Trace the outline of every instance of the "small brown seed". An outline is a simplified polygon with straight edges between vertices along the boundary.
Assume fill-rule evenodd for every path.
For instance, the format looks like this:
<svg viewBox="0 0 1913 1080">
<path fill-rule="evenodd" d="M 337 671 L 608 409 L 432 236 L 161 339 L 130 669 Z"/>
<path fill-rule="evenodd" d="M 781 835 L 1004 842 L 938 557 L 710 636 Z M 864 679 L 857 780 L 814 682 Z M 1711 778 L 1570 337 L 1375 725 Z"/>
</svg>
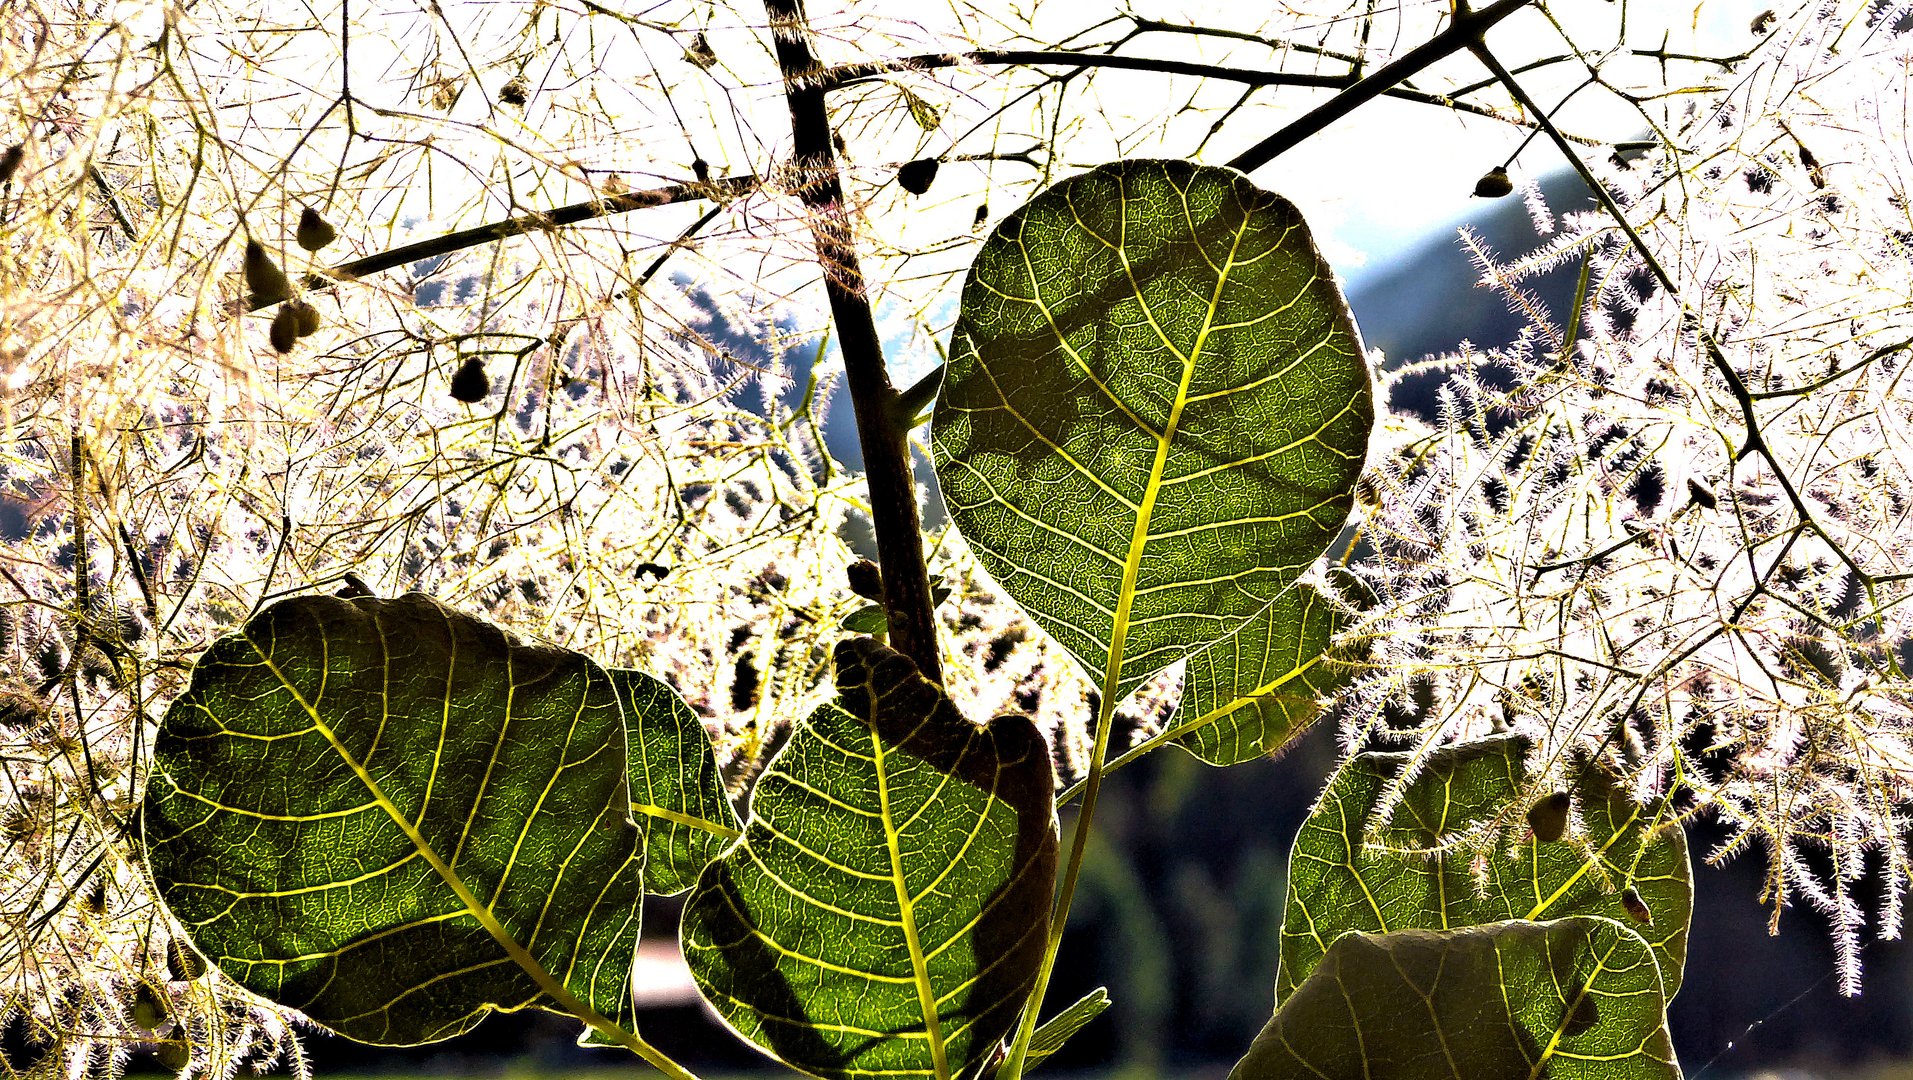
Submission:
<svg viewBox="0 0 1913 1080">
<path fill-rule="evenodd" d="M 1565 834 L 1571 801 L 1569 793 L 1565 791 L 1556 791 L 1534 802 L 1527 813 L 1527 820 L 1536 838 L 1544 842 L 1559 842 Z"/>
<path fill-rule="evenodd" d="M 261 243 L 255 240 L 248 240 L 244 251 L 243 267 L 246 284 L 255 307 L 280 301 L 288 297 L 291 291 L 289 280 Z"/>
<path fill-rule="evenodd" d="M 911 161 L 898 168 L 897 180 L 900 187 L 914 195 L 922 195 L 929 189 L 937 174 L 939 166 L 938 160 L 934 158 L 925 158 Z"/>
<path fill-rule="evenodd" d="M 303 250 L 315 252 L 331 244 L 336 238 L 336 230 L 316 211 L 310 207 L 304 207 L 302 211 L 296 233 L 296 241 Z"/>
<path fill-rule="evenodd" d="M 1511 194 L 1513 187 L 1507 168 L 1498 165 L 1479 178 L 1473 192 L 1476 197 L 1491 198 L 1498 198 Z"/>
<path fill-rule="evenodd" d="M 458 401 L 470 404 L 483 400 L 490 393 L 490 381 L 479 358 L 470 356 L 461 365 L 452 378 L 450 385 L 451 396 Z"/>
<path fill-rule="evenodd" d="M 290 353 L 298 336 L 299 317 L 290 305 L 284 305 L 275 315 L 269 327 L 269 340 L 274 349 L 281 354 Z"/>
</svg>

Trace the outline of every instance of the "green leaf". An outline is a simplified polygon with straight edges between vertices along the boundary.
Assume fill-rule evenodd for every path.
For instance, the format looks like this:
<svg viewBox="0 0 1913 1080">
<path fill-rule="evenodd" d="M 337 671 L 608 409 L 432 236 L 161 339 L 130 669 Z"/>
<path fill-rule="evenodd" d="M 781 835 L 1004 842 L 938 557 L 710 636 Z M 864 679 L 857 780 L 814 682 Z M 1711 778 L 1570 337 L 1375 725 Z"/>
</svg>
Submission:
<svg viewBox="0 0 1913 1080">
<path fill-rule="evenodd" d="M 1535 839 L 1527 825 L 1527 809 L 1554 787 L 1529 774 L 1530 739 L 1511 733 L 1441 747 L 1428 754 L 1384 824 L 1374 825 L 1376 807 L 1419 753 L 1365 753 L 1352 758 L 1337 772 L 1298 835 L 1292 857 L 1276 998 L 1280 1004 L 1308 978 L 1328 947 L 1342 933 L 1451 928 L 1515 919 L 1540 920 L 1599 914 L 1636 928 L 1656 953 L 1670 1000 L 1681 984 L 1692 899 L 1691 871 L 1683 831 L 1632 801 L 1605 766 L 1582 759 L 1568 765 L 1573 810 L 1579 822 L 1559 843 Z M 1653 923 L 1644 926 L 1626 910 L 1629 887 L 1644 900 Z"/>
<path fill-rule="evenodd" d="M 1373 412 L 1369 373 L 1348 308 L 1295 207 L 1232 170 L 1172 161 L 1116 162 L 1061 182 L 1003 221 L 984 244 L 969 273 L 933 424 L 936 471 L 953 519 L 992 577 L 1085 666 L 1113 704 L 1151 674 L 1251 621 L 1319 555 L 1343 524 L 1366 452 Z"/>
<path fill-rule="evenodd" d="M 840 642 L 835 653 L 840 704 L 825 705 L 800 724 L 758 782 L 743 843 L 709 866 L 686 902 L 682 932 L 685 957 L 704 996 L 737 1031 L 792 1067 L 823 1078 L 966 1075 L 993 1053 L 1016 1019 L 1033 982 L 1045 942 L 1058 843 L 1049 750 L 1028 718 L 1004 715 L 984 727 L 970 723 L 904 657 L 865 637 Z"/>
<path fill-rule="evenodd" d="M 1347 620 L 1317 589 L 1299 584 L 1288 589 L 1235 631 L 1189 658 L 1185 674 L 1183 696 L 1172 728 L 1176 742 L 1195 757 L 1214 765 L 1229 766 L 1273 753 L 1306 728 L 1320 713 L 1318 701 L 1348 682 L 1349 670 L 1335 665 L 1326 653 L 1331 640 Z"/>
<path fill-rule="evenodd" d="M 840 627 L 848 632 L 873 636 L 887 634 L 887 614 L 881 604 L 869 604 L 850 613 L 841 620 Z M 949 586 L 937 584 L 932 587 L 932 607 L 940 606 L 953 592 Z"/>
<path fill-rule="evenodd" d="M 1038 1027 L 1032 1035 L 1027 1053 L 1025 1071 L 1029 1071 L 1060 1049 L 1067 1041 L 1109 1007 L 1111 1003 L 1106 987 L 1098 987 Z"/>
<path fill-rule="evenodd" d="M 1378 935 L 1352 933 L 1339 937 L 1307 980 L 1283 1004 L 1230 1075 L 1230 1080 L 1455 1080 L 1677 1080 L 1681 1076 L 1668 1036 L 1660 971 L 1647 944 L 1627 926 L 1596 916 L 1577 916 L 1545 922 L 1507 921 L 1443 932 L 1407 930 Z"/>
<path fill-rule="evenodd" d="M 704 867 L 741 834 L 738 820 L 727 795 L 710 740 L 696 714 L 668 685 L 640 672 L 612 668 L 608 673 L 624 710 L 632 814 L 642 835 L 646 859 L 643 879 L 646 892 L 669 895 L 692 887 Z"/>
<path fill-rule="evenodd" d="M 630 816 L 623 719 L 612 679 L 582 654 L 523 642 L 418 593 L 394 599 L 305 596 L 277 602 L 207 650 L 161 724 L 143 820 L 148 863 L 163 899 L 199 949 L 239 984 L 360 1042 L 413 1044 L 445 1038 L 470 1028 L 487 1010 L 553 1006 L 630 1028 L 630 974 L 638 935 L 644 852 Z"/>
</svg>

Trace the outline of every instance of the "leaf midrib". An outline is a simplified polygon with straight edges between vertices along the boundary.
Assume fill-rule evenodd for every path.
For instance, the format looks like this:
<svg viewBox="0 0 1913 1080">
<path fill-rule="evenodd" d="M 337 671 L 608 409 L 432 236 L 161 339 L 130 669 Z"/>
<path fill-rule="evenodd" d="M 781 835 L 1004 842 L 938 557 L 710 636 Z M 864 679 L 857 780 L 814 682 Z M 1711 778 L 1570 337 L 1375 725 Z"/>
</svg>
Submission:
<svg viewBox="0 0 1913 1080">
<path fill-rule="evenodd" d="M 873 765 L 877 776 L 880 816 L 892 872 L 891 877 L 910 958 L 920 1011 L 923 1017 L 936 1077 L 940 1080 L 950 1080 L 951 1075 L 933 987 L 930 982 L 928 966 L 916 923 L 914 907 L 904 875 L 901 841 L 893 814 L 885 748 L 876 728 L 873 716 L 880 707 L 877 688 L 867 683 L 866 692 L 870 695 L 873 720 L 869 726 Z"/>
<path fill-rule="evenodd" d="M 1100 729 L 1118 702 L 1117 694 L 1141 560 L 1151 538 L 1149 528 L 1171 447 L 1178 433 L 1183 410 L 1189 400 L 1189 388 L 1215 318 L 1221 295 L 1236 264 L 1236 255 L 1252 217 L 1245 213 L 1233 233 L 1229 255 L 1219 270 L 1202 325 L 1187 355 L 1177 348 L 1155 318 L 1129 260 L 1125 235 L 1113 246 L 1143 314 L 1163 344 L 1182 360 L 1183 369 L 1171 409 L 1160 435 L 1138 422 L 1144 431 L 1156 436 L 1157 444 L 1149 479 L 1140 504 L 1124 564 L 1102 683 Z M 1128 224 L 1126 209 L 1121 222 L 1125 231 Z"/>
</svg>

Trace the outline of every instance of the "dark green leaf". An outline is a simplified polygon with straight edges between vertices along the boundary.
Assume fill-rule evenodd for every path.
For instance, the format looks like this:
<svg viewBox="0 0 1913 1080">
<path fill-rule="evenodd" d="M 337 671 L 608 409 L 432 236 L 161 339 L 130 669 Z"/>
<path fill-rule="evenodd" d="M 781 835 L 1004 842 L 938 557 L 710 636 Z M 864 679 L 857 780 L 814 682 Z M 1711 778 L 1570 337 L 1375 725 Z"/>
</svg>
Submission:
<svg viewBox="0 0 1913 1080">
<path fill-rule="evenodd" d="M 1372 414 L 1369 372 L 1346 304 L 1295 208 L 1232 170 L 1172 161 L 1124 161 L 1061 182 L 1001 222 L 982 247 L 969 274 L 933 424 L 937 474 L 954 520 L 991 575 L 1085 666 L 1108 698 L 1120 699 L 1150 674 L 1249 622 L 1314 560 L 1341 527 L 1365 456 Z"/>
<path fill-rule="evenodd" d="M 1038 1027 L 1033 1033 L 1027 1053 L 1025 1071 L 1029 1071 L 1060 1049 L 1072 1037 L 1109 1007 L 1111 1003 L 1106 988 L 1098 987 Z"/>
<path fill-rule="evenodd" d="M 827 1078 L 966 1075 L 991 1055 L 1012 1026 L 1033 982 L 1046 937 L 1057 844 L 1049 750 L 1028 718 L 1004 715 L 985 727 L 970 723 L 903 657 L 866 637 L 836 646 L 839 704 L 825 705 L 800 725 L 756 785 L 743 843 L 709 866 L 688 899 L 683 920 L 684 955 L 703 994 L 736 1030 L 794 1068 Z"/>
<path fill-rule="evenodd" d="M 665 683 L 636 671 L 612 668 L 609 673 L 623 708 L 629 757 L 629 784 L 632 814 L 642 834 L 646 858 L 643 883 L 647 892 L 670 895 L 692 887 L 705 866 L 741 834 L 738 819 L 729 801 L 708 735 L 694 712 Z"/>
<path fill-rule="evenodd" d="M 1540 920 L 1595 914 L 1635 926 L 1623 896 L 1631 886 L 1653 910 L 1655 923 L 1638 927 L 1660 962 L 1669 999 L 1680 987 L 1693 897 L 1685 834 L 1631 800 L 1604 766 L 1579 761 L 1569 766 L 1571 797 L 1581 823 L 1571 842 L 1541 842 L 1527 828 L 1526 811 L 1537 796 L 1555 788 L 1528 774 L 1529 738 L 1512 733 L 1442 747 L 1430 753 L 1384 824 L 1374 827 L 1375 809 L 1387 790 L 1418 757 L 1417 753 L 1365 753 L 1350 760 L 1338 771 L 1297 837 L 1292 861 L 1276 997 L 1279 1004 L 1309 976 L 1331 942 L 1342 933 L 1451 928 L 1515 919 Z"/>
<path fill-rule="evenodd" d="M 149 864 L 164 901 L 201 950 L 239 984 L 361 1042 L 412 1044 L 444 1038 L 470 1028 L 486 1010 L 579 1005 L 628 1028 L 644 854 L 630 816 L 624 729 L 617 692 L 605 671 L 578 653 L 526 643 L 418 593 L 394 599 L 305 596 L 276 603 L 208 649 L 162 723 L 143 820 Z"/>
<path fill-rule="evenodd" d="M 1332 636 L 1345 625 L 1346 617 L 1314 588 L 1297 584 L 1284 592 L 1238 629 L 1188 659 L 1181 703 L 1172 725 L 1176 742 L 1196 757 L 1216 766 L 1233 765 L 1275 752 L 1304 729 L 1319 715 L 1318 701 L 1349 681 L 1349 669 L 1337 666 L 1326 653 Z"/>
<path fill-rule="evenodd" d="M 1286 1000 L 1231 1074 L 1230 1080 L 1652 1080 L 1678 1080 L 1680 1073 L 1667 1032 L 1660 970 L 1647 944 L 1629 928 L 1603 917 L 1577 916 L 1545 922 L 1505 921 L 1446 932 L 1407 930 L 1377 935 L 1354 933 L 1339 937 L 1307 980 Z"/>
</svg>

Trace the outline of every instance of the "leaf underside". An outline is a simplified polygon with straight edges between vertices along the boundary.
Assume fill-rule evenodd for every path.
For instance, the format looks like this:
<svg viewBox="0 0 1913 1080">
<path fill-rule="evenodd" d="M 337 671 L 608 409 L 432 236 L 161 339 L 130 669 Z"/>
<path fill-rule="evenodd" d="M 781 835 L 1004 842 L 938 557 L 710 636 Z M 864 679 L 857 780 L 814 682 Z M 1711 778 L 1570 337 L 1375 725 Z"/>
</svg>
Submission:
<svg viewBox="0 0 1913 1080">
<path fill-rule="evenodd" d="M 1378 935 L 1352 933 L 1339 937 L 1313 972 L 1287 999 L 1232 1072 L 1230 1080 L 1656 1080 L 1678 1080 L 1680 1074 L 1668 1036 L 1659 967 L 1646 943 L 1628 927 L 1599 916 L 1574 916 L 1546 922 L 1507 921 L 1443 932 L 1408 930 Z"/>
<path fill-rule="evenodd" d="M 936 472 L 954 521 L 989 573 L 1090 672 L 1114 703 L 1149 675 L 1248 622 L 1319 556 L 1346 519 L 1373 417 L 1369 374 L 1346 303 L 1294 207 L 1233 170 L 1169 161 L 1120 161 L 1058 183 L 1003 221 L 983 245 L 970 272 L 933 421 Z"/>
<path fill-rule="evenodd" d="M 743 842 L 708 867 L 687 901 L 681 934 L 686 960 L 705 998 L 744 1036 L 795 1069 L 822 1077 L 965 1076 L 994 1052 L 1029 994 L 1047 931 L 1057 840 L 1049 750 L 1028 718 L 1005 716 L 984 727 L 969 722 L 902 656 L 866 638 L 840 642 L 835 654 L 840 702 L 821 707 L 799 726 L 757 783 Z"/>
<path fill-rule="evenodd" d="M 1346 616 L 1316 589 L 1297 582 L 1241 627 L 1187 659 L 1183 695 L 1171 727 L 1180 731 L 1174 741 L 1197 758 L 1217 766 L 1238 764 L 1275 752 L 1310 725 L 1320 713 L 1319 702 L 1348 681 L 1351 671 L 1334 663 L 1329 652 L 1332 636 L 1346 624 Z"/>
<path fill-rule="evenodd" d="M 708 736 L 694 711 L 666 684 L 641 672 L 610 668 L 609 675 L 619 695 L 626 717 L 632 816 L 644 838 L 645 860 L 644 883 L 647 892 L 666 895 L 688 890 L 705 867 L 741 833 L 737 817 L 731 805 Z"/>
<path fill-rule="evenodd" d="M 394 599 L 301 596 L 274 604 L 206 651 L 161 725 L 143 821 L 148 861 L 162 897 L 199 949 L 242 985 L 355 1040 L 412 1045 L 456 1035 L 492 1009 L 558 1008 L 552 989 L 628 1030 L 645 858 L 642 833 L 632 822 L 625 733 L 650 727 L 647 715 L 625 716 L 613 678 L 580 653 L 526 643 L 418 593 Z"/>
<path fill-rule="evenodd" d="M 1292 858 L 1276 994 L 1279 1005 L 1308 978 L 1334 939 L 1342 933 L 1454 928 L 1513 919 L 1543 920 L 1575 915 L 1602 915 L 1633 927 L 1655 952 L 1670 1000 L 1680 987 L 1692 901 L 1691 872 L 1684 834 L 1633 802 L 1605 767 L 1582 759 L 1568 766 L 1573 809 L 1579 824 L 1559 842 L 1540 841 L 1528 829 L 1525 810 L 1553 785 L 1539 785 L 1527 773 L 1532 742 L 1526 735 L 1512 733 L 1436 748 L 1407 785 L 1386 823 L 1364 835 L 1387 788 L 1415 758 L 1413 753 L 1366 753 L 1349 760 L 1335 775 L 1298 834 Z M 1653 924 L 1641 925 L 1628 913 L 1623 894 L 1630 886 L 1645 902 Z"/>
</svg>

